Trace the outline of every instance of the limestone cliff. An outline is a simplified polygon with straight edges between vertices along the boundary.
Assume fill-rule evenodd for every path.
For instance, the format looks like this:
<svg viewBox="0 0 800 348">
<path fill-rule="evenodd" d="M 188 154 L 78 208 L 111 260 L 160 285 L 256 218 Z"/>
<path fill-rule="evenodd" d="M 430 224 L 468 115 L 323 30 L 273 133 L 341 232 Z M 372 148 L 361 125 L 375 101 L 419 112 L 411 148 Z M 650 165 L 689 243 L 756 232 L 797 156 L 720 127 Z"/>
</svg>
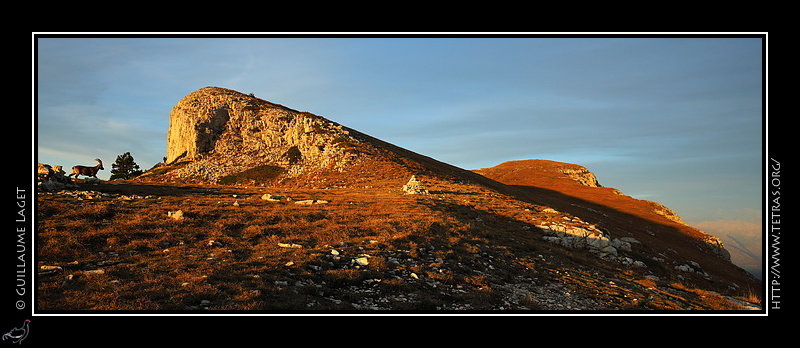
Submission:
<svg viewBox="0 0 800 348">
<path fill-rule="evenodd" d="M 361 141 L 352 136 L 350 130 L 334 122 L 307 112 L 301 112 L 229 89 L 214 87 L 206 87 L 187 95 L 174 106 L 170 116 L 166 165 L 189 161 L 196 162 L 173 173 L 212 179 L 249 169 L 254 166 L 273 165 L 294 173 L 312 168 L 326 168 L 340 171 L 356 158 Z"/>
</svg>

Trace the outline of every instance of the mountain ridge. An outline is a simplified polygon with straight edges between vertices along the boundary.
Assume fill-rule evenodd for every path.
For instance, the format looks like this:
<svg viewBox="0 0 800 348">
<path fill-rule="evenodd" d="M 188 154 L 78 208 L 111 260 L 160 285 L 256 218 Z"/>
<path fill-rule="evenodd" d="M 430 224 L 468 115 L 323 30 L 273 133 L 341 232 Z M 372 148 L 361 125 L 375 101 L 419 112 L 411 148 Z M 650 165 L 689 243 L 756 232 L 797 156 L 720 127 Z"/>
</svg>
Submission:
<svg viewBox="0 0 800 348">
<path fill-rule="evenodd" d="M 584 179 L 580 178 L 576 179 L 571 173 L 577 172 L 582 174 L 589 171 L 579 165 L 553 161 L 533 159 L 529 160 L 511 161 L 502 163 L 494 167 L 475 170 L 476 172 L 506 184 L 521 187 L 526 190 L 538 190 L 547 189 L 567 196 L 579 198 L 588 203 L 607 208 L 602 210 L 607 212 L 611 210 L 629 215 L 657 225 L 670 226 L 683 234 L 706 243 L 711 249 L 713 254 L 725 261 L 730 261 L 730 253 L 725 249 L 721 240 L 687 224 L 673 211 L 660 203 L 647 200 L 641 200 L 626 195 L 617 189 L 598 186 L 586 185 Z M 563 203 L 556 200 L 544 200 L 543 204 L 559 205 L 563 207 Z M 577 206 L 596 213 L 598 209 L 586 208 L 571 202 L 572 207 Z M 562 178 L 558 173 L 564 174 Z"/>
<path fill-rule="evenodd" d="M 659 203 L 637 200 L 600 184 L 594 174 L 580 165 L 541 160 L 509 161 L 490 168 L 466 170 L 370 136 L 308 112 L 302 112 L 228 89 L 208 86 L 186 96 L 171 110 L 167 160 L 128 183 L 101 186 L 110 195 L 134 192 L 163 193 L 170 197 L 168 206 L 188 212 L 188 226 L 223 226 L 222 232 L 213 229 L 209 246 L 220 240 L 248 262 L 228 265 L 236 269 L 257 266 L 262 278 L 276 272 L 277 281 L 292 275 L 297 283 L 315 283 L 333 293 L 355 291 L 329 285 L 331 275 L 347 275 L 347 283 L 368 297 L 387 286 L 425 297 L 436 303 L 454 301 L 436 308 L 643 309 L 692 309 L 715 308 L 693 292 L 733 295 L 760 290 L 760 282 L 726 258 L 724 247 L 717 239 L 682 223 L 678 216 Z M 280 266 L 261 266 L 266 260 L 285 259 L 285 252 L 264 244 L 282 236 L 294 237 L 282 246 L 306 245 L 309 263 L 296 261 Z M 337 244 L 336 255 L 362 253 L 372 266 L 353 261 L 346 264 L 316 253 Z M 423 189 L 408 193 L 403 188 L 412 177 Z M 387 300 L 403 308 L 408 297 L 399 296 Z M 171 241 L 174 250 L 191 248 Z M 149 213 L 156 207 L 136 205 Z M 360 309 L 365 299 L 352 300 Z M 125 241 L 130 237 L 115 237 L 114 242 Z M 43 211 L 57 211 L 62 208 L 51 206 Z M 320 296 L 313 303 L 330 301 Z M 491 304 L 476 304 L 491 297 Z M 115 214 L 105 209 L 105 218 Z"/>
<path fill-rule="evenodd" d="M 178 103 L 171 114 L 169 143 L 176 143 L 172 127 L 180 127 L 184 108 L 189 104 L 188 120 L 196 120 L 198 115 L 208 124 L 222 109 L 227 122 L 235 123 L 238 128 L 213 126 L 197 131 L 218 139 L 223 146 L 205 146 L 201 142 L 195 151 L 189 151 L 205 166 L 235 158 L 239 161 L 248 161 L 242 157 L 256 157 L 256 161 L 262 165 L 265 160 L 271 165 L 287 167 L 282 177 L 288 182 L 294 181 L 296 186 L 328 187 L 353 185 L 357 181 L 374 185 L 380 183 L 392 187 L 404 184 L 408 177 L 415 175 L 426 178 L 429 183 L 443 185 L 460 182 L 478 183 L 483 186 L 518 198 L 530 196 L 530 179 L 535 177 L 537 182 L 548 182 L 547 188 L 559 187 L 557 179 L 566 177 L 579 185 L 569 193 L 588 195 L 601 205 L 623 207 L 622 211 L 650 222 L 659 219 L 648 214 L 654 214 L 667 220 L 659 223 L 673 226 L 679 233 L 701 241 L 704 249 L 725 261 L 730 261 L 730 255 L 718 238 L 686 225 L 676 213 L 658 202 L 634 199 L 613 188 L 602 187 L 594 174 L 581 165 L 545 160 L 509 161 L 491 168 L 466 170 L 411 151 L 313 114 L 292 109 L 232 90 L 218 87 L 207 87 L 189 94 Z M 278 149 L 268 150 L 261 146 L 254 155 L 241 156 L 240 149 L 258 141 L 247 141 L 249 137 L 269 141 L 267 145 Z M 286 154 L 297 148 L 297 157 L 293 162 Z M 257 128 L 262 132 L 255 135 L 243 130 Z M 523 173 L 521 177 L 514 177 L 514 172 Z M 168 153 L 176 153 L 170 145 Z M 198 108 L 198 104 L 205 104 L 205 108 Z M 314 180 L 321 177 L 325 180 Z"/>
</svg>

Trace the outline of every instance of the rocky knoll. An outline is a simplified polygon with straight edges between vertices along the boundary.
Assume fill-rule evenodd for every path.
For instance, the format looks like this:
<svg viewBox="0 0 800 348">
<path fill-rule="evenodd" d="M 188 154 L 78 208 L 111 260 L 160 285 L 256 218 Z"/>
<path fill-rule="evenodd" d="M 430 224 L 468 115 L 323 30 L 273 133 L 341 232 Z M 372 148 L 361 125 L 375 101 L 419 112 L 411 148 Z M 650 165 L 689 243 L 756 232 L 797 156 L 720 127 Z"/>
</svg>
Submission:
<svg viewBox="0 0 800 348">
<path fill-rule="evenodd" d="M 554 240 L 562 244 L 569 243 L 577 238 L 584 242 L 587 236 L 595 236 L 592 241 L 599 251 L 609 243 L 619 239 L 630 239 L 652 251 L 654 259 L 667 258 L 704 260 L 702 268 L 723 278 L 723 274 L 733 275 L 737 282 L 746 283 L 751 276 L 738 269 L 730 263 L 731 257 L 720 239 L 705 233 L 684 223 L 676 213 L 659 203 L 635 198 L 625 195 L 617 189 L 585 184 L 596 180 L 585 167 L 572 164 L 545 160 L 507 161 L 494 167 L 475 170 L 480 174 L 522 190 L 535 197 L 536 202 L 580 217 L 588 222 L 589 227 L 602 226 L 602 233 L 595 228 L 588 228 L 596 233 L 586 232 L 586 226 L 559 226 L 555 228 L 544 225 L 539 227 L 551 234 L 571 237 Z M 675 269 L 687 269 L 682 265 L 677 265 Z"/>
<path fill-rule="evenodd" d="M 309 187 L 367 187 L 389 186 L 399 188 L 414 175 L 425 175 L 429 181 L 435 178 L 451 181 L 473 180 L 491 186 L 499 184 L 474 173 L 433 159 L 383 141 L 308 112 L 302 112 L 236 91 L 218 87 L 205 87 L 187 95 L 174 106 L 170 116 L 170 124 L 168 132 L 166 162 L 143 176 L 161 180 L 184 182 L 260 184 L 284 184 Z"/>
<path fill-rule="evenodd" d="M 360 141 L 352 135 L 350 130 L 338 124 L 306 112 L 300 112 L 235 91 L 216 87 L 207 87 L 191 93 L 178 102 L 171 111 L 166 164 L 172 164 L 183 161 L 196 161 L 196 165 L 184 168 L 172 174 L 199 177 L 211 180 L 257 166 L 272 165 L 293 174 L 312 168 L 328 168 L 340 171 L 350 164 L 357 156 Z"/>
<path fill-rule="evenodd" d="M 626 198 L 630 198 L 614 188 L 602 188 L 595 175 L 585 167 L 575 164 L 540 159 L 533 160 L 510 161 L 491 168 L 486 168 L 475 171 L 504 183 L 515 185 L 527 185 L 534 181 L 539 184 L 556 187 L 561 186 L 568 187 L 572 185 L 564 185 L 563 181 L 570 181 L 584 186 L 603 189 L 599 190 L 591 190 L 584 188 L 579 188 L 584 191 L 598 193 L 612 193 Z M 662 216 L 676 223 L 685 224 L 678 214 L 660 203 L 643 200 L 636 200 L 644 209 Z M 620 198 L 610 195 L 612 199 Z"/>
</svg>

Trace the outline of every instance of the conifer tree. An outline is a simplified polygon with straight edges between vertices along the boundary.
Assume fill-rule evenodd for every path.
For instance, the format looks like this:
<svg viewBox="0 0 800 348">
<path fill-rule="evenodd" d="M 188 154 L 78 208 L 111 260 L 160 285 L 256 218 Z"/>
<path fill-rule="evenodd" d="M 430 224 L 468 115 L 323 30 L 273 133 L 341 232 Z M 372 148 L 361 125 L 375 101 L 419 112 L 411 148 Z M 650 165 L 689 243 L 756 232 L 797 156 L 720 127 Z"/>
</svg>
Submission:
<svg viewBox="0 0 800 348">
<path fill-rule="evenodd" d="M 110 180 L 119 179 L 129 179 L 136 176 L 140 175 L 144 172 L 139 168 L 139 165 L 135 163 L 134 158 L 130 154 L 130 152 L 127 152 L 121 155 L 118 155 L 116 161 L 112 165 Z"/>
</svg>

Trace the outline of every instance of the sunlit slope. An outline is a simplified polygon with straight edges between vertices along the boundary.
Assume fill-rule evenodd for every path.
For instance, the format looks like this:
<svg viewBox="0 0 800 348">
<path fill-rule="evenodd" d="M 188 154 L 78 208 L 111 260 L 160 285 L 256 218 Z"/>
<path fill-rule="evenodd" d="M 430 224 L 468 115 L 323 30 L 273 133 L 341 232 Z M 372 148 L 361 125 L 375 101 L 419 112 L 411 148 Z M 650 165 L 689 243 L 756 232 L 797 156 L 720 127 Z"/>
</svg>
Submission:
<svg viewBox="0 0 800 348">
<path fill-rule="evenodd" d="M 642 242 L 649 257 L 669 259 L 684 259 L 696 262 L 714 279 L 721 281 L 728 281 L 739 285 L 754 284 L 751 275 L 731 263 L 727 252 L 718 239 L 683 223 L 678 215 L 659 203 L 632 198 L 613 188 L 587 185 L 587 176 L 594 178 L 584 167 L 578 165 L 546 160 L 522 160 L 505 162 L 494 167 L 474 170 L 486 177 L 514 187 L 536 203 L 575 215 L 586 221 L 602 227 L 616 237 L 629 236 Z"/>
</svg>

